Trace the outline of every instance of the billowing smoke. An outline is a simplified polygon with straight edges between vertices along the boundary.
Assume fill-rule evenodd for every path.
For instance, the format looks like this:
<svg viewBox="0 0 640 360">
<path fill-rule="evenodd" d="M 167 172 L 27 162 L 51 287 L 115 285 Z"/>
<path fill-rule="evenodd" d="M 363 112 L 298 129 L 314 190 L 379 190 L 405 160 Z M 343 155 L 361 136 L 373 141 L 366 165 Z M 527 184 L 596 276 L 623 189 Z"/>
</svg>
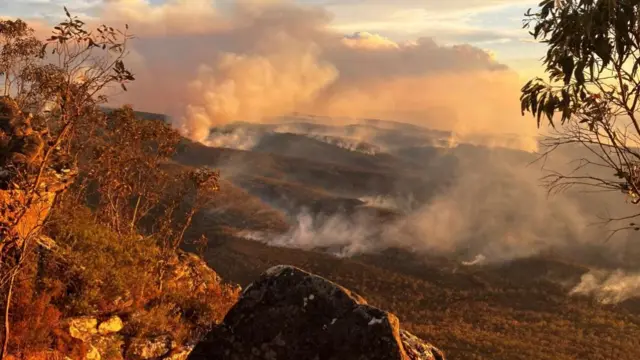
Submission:
<svg viewBox="0 0 640 360">
<path fill-rule="evenodd" d="M 330 216 L 305 213 L 297 217 L 290 233 L 276 237 L 265 235 L 261 240 L 273 245 L 326 250 L 341 256 L 373 252 L 388 248 L 400 248 L 419 253 L 453 256 L 469 261 L 480 258 L 482 263 L 497 263 L 547 253 L 559 253 L 579 261 L 597 252 L 599 259 L 613 262 L 631 260 L 619 256 L 625 253 L 630 257 L 637 256 L 625 250 L 635 243 L 622 233 L 607 242 L 611 228 L 601 225 L 597 216 L 616 216 L 603 211 L 619 204 L 622 198 L 611 194 L 601 196 L 582 193 L 566 193 L 550 197 L 546 188 L 540 185 L 541 167 L 526 164 L 535 158 L 527 153 L 489 150 L 467 145 L 448 152 L 457 158 L 456 170 L 434 180 L 439 184 L 451 182 L 421 204 L 411 197 L 376 196 L 360 197 L 363 207 L 390 209 L 395 215 L 384 221 L 368 212 L 358 212 L 352 217 L 341 214 Z M 616 206 L 621 213 L 633 209 L 629 206 Z"/>
<path fill-rule="evenodd" d="M 542 175 L 538 167 L 524 166 L 533 158 L 525 153 L 493 152 L 458 144 L 471 144 L 529 150 L 537 149 L 535 121 L 521 118 L 518 99 L 521 82 L 517 75 L 486 52 L 468 45 L 443 46 L 428 37 L 400 43 L 373 33 L 341 34 L 330 28 L 331 15 L 322 9 L 286 1 L 261 0 L 217 2 L 206 0 L 170 0 L 159 6 L 144 0 L 112 0 L 105 3 L 99 15 L 101 22 L 117 25 L 127 23 L 136 35 L 129 64 L 138 78 L 127 94 L 116 101 L 132 103 L 137 109 L 170 114 L 178 128 L 192 138 L 212 146 L 254 149 L 266 131 L 260 127 L 291 113 L 317 114 L 316 122 L 324 123 L 324 129 L 294 125 L 266 130 L 274 132 L 295 132 L 329 142 L 333 135 L 371 144 L 381 151 L 401 153 L 395 144 L 415 147 L 438 144 L 451 149 L 443 156 L 457 160 L 454 172 L 425 169 L 424 177 L 433 182 L 448 184 L 423 202 L 415 201 L 413 194 L 396 198 L 383 194 L 355 195 L 364 201 L 364 206 L 401 210 L 402 215 L 382 222 L 369 213 L 319 215 L 308 211 L 295 214 L 290 232 L 276 236 L 254 233 L 243 235 L 273 245 L 325 250 L 343 257 L 397 246 L 420 253 L 456 255 L 474 265 L 505 261 L 556 250 L 575 255 L 585 249 L 596 249 L 598 254 L 626 261 L 628 242 L 624 237 L 605 242 L 609 228 L 594 226 L 596 212 L 622 200 L 608 193 L 602 197 L 567 193 L 550 198 L 538 181 Z M 607 302 L 616 302 L 637 295 L 638 283 L 636 276 L 618 272 L 586 274 L 573 293 L 593 294 Z M 427 134 L 425 129 L 409 128 L 401 136 L 387 131 L 390 123 L 370 123 L 361 127 L 364 118 L 390 119 L 440 130 Z M 257 130 L 224 127 L 238 120 L 255 125 Z M 623 205 L 616 208 L 624 214 L 629 208 Z"/>
<path fill-rule="evenodd" d="M 442 46 L 427 37 L 401 43 L 370 33 L 341 34 L 330 28 L 331 14 L 321 8 L 284 1 L 240 1 L 219 3 L 203 0 L 192 1 L 174 0 L 161 5 L 152 5 L 142 0 L 112 0 L 103 6 L 101 20 L 111 23 L 128 23 L 138 37 L 133 43 L 136 58 L 130 63 L 137 76 L 137 82 L 130 87 L 130 93 L 118 101 L 132 103 L 141 109 L 171 114 L 178 127 L 195 140 L 206 141 L 211 128 L 237 121 L 263 123 L 276 116 L 299 112 L 330 117 L 334 123 L 343 123 L 341 119 L 381 118 L 403 121 L 456 132 L 457 136 L 472 137 L 482 143 L 486 140 L 477 134 L 512 134 L 525 140 L 496 145 L 532 149 L 536 129 L 533 123 L 520 119 L 517 97 L 521 82 L 517 75 L 486 52 L 468 45 Z"/>
<path fill-rule="evenodd" d="M 370 155 L 374 155 L 383 151 L 379 146 L 363 141 L 363 137 L 341 136 L 327 135 L 337 133 L 333 128 L 325 128 L 312 130 L 301 126 L 297 126 L 289 124 L 274 124 L 270 126 L 262 126 L 258 128 L 254 128 L 250 126 L 242 126 L 242 124 L 233 124 L 230 126 L 223 126 L 212 129 L 202 143 L 208 146 L 244 150 L 252 150 L 259 146 L 262 140 L 273 134 L 289 133 L 304 136 L 325 143 L 347 150 Z"/>
<path fill-rule="evenodd" d="M 579 284 L 571 290 L 571 294 L 576 295 L 588 295 L 593 296 L 599 301 L 604 304 L 614 304 L 619 303 L 634 297 L 640 296 L 640 274 L 636 273 L 627 273 L 622 270 L 611 271 L 595 270 L 583 275 Z"/>
<path fill-rule="evenodd" d="M 376 207 L 392 210 L 398 211 L 402 213 L 409 213 L 414 210 L 416 205 L 416 201 L 412 195 L 413 194 L 409 194 L 403 197 L 381 196 L 370 196 L 360 197 L 359 200 L 363 202 L 365 206 Z"/>
<path fill-rule="evenodd" d="M 318 216 L 303 210 L 295 219 L 295 226 L 287 233 L 279 235 L 267 234 L 252 232 L 240 234 L 244 237 L 266 243 L 272 246 L 289 247 L 305 249 L 319 249 L 340 257 L 347 257 L 359 254 L 367 253 L 373 250 L 383 249 L 385 247 L 373 248 L 376 231 L 379 231 L 372 218 L 362 217 L 355 219 L 350 219 L 342 215 Z"/>
<path fill-rule="evenodd" d="M 482 254 L 478 254 L 473 260 L 469 261 L 462 261 L 462 265 L 466 266 L 470 266 L 481 265 L 485 263 L 486 259 L 486 257 Z"/>
<path fill-rule="evenodd" d="M 359 139 L 355 138 L 348 138 L 335 136 L 315 134 L 303 134 L 317 140 L 336 146 L 340 148 L 352 151 L 359 152 L 371 155 L 374 155 L 381 152 L 380 147 L 375 145 L 364 142 Z"/>
<path fill-rule="evenodd" d="M 247 128 L 235 128 L 231 129 L 217 129 L 209 133 L 203 143 L 208 146 L 244 150 L 251 150 L 258 144 L 263 135 L 261 132 L 257 132 Z"/>
<path fill-rule="evenodd" d="M 192 103 L 187 106 L 187 111 L 180 124 L 188 135 L 198 141 L 206 141 L 211 128 L 237 120 L 250 121 L 259 121 L 266 117 L 281 115 L 295 110 L 300 106 L 310 103 L 319 95 L 320 91 L 336 78 L 337 72 L 333 66 L 318 60 L 316 47 L 311 44 L 299 43 L 285 35 L 264 40 L 271 43 L 266 54 L 243 55 L 230 53 L 222 55 L 215 68 L 203 67 L 200 71 L 197 79 L 189 84 Z"/>
</svg>

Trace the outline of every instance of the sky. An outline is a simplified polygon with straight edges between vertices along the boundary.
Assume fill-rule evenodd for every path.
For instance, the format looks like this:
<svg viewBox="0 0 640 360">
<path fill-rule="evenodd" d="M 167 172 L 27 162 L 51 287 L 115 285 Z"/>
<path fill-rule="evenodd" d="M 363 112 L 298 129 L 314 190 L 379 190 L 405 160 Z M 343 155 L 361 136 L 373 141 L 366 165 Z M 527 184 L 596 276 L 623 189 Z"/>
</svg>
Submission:
<svg viewBox="0 0 640 360">
<path fill-rule="evenodd" d="M 132 104 L 136 109 L 169 114 L 175 121 L 174 125 L 195 141 L 206 141 L 210 128 L 236 121 L 263 122 L 285 114 L 302 113 L 323 116 L 334 122 L 347 122 L 351 119 L 374 118 L 402 121 L 471 136 L 499 133 L 515 135 L 525 140 L 518 147 L 531 149 L 537 132 L 535 122 L 521 115 L 519 103 L 520 88 L 529 78 L 539 74 L 539 60 L 545 51 L 542 45 L 532 42 L 522 26 L 523 15 L 538 0 L 0 0 L 0 17 L 25 19 L 41 34 L 47 35 L 48 28 L 61 19 L 63 5 L 90 24 L 104 23 L 119 28 L 127 24 L 137 38 L 130 44 L 127 64 L 137 77 L 125 95 L 110 98 L 115 102 Z"/>
<path fill-rule="evenodd" d="M 532 42 L 526 30 L 522 29 L 522 18 L 526 10 L 537 5 L 538 1 L 533 0 L 295 0 L 298 4 L 321 7 L 332 13 L 331 27 L 346 35 L 361 32 L 367 32 L 381 35 L 395 41 L 410 41 L 424 36 L 431 37 L 442 44 L 470 44 L 488 51 L 501 61 L 521 73 L 523 77 L 530 77 L 539 71 L 538 61 L 544 50 L 543 46 Z M 0 0 L 0 16 L 31 18 L 40 18 L 53 20 L 60 15 L 63 4 L 74 13 L 86 16 L 96 15 L 105 3 L 118 0 Z M 140 0 L 148 3 L 152 6 L 162 6 L 167 0 Z M 217 0 L 216 6 L 221 8 L 233 0 Z M 248 0 L 248 2 L 264 2 L 270 0 Z M 196 2 L 202 0 L 182 0 Z"/>
</svg>

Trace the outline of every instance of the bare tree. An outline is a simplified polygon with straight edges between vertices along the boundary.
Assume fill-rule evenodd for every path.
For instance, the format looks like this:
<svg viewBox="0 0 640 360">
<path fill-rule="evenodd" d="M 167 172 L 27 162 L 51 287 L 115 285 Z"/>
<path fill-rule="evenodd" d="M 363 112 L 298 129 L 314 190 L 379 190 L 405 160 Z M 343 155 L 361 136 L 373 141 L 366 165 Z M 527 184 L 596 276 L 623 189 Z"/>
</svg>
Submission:
<svg viewBox="0 0 640 360">
<path fill-rule="evenodd" d="M 571 147 L 575 155 L 573 171 L 565 173 L 554 172 L 545 178 L 551 190 L 561 190 L 574 186 L 588 186 L 599 190 L 623 192 L 634 205 L 640 201 L 640 2 L 632 0 L 543 0 L 536 12 L 528 11 L 525 15 L 524 27 L 529 29 L 534 39 L 547 44 L 548 50 L 542 62 L 548 79 L 534 78 L 522 88 L 521 101 L 523 115 L 529 113 L 535 116 L 539 128 L 544 118 L 550 126 L 549 133 L 542 141 L 545 156 L 562 147 Z M 612 220 L 626 220 L 638 217 L 638 213 Z M 637 228 L 634 223 L 629 223 L 631 228 Z"/>
</svg>

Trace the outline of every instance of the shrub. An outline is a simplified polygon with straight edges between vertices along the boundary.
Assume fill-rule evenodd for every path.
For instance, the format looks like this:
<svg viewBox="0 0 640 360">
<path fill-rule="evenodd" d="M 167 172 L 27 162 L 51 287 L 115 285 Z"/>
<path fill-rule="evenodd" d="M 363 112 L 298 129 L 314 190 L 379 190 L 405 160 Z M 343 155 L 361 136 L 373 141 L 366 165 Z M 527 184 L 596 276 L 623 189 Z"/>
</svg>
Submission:
<svg viewBox="0 0 640 360">
<path fill-rule="evenodd" d="M 158 295 L 157 285 L 159 274 L 158 266 L 163 255 L 152 239 L 132 235 L 121 236 L 103 225 L 96 223 L 90 210 L 81 206 L 62 203 L 53 213 L 49 227 L 50 233 L 56 240 L 60 248 L 60 254 L 66 264 L 66 277 L 63 281 L 67 284 L 67 294 L 64 305 L 67 315 L 84 315 L 91 314 L 98 315 L 124 311 L 128 307 L 141 305 Z"/>
<path fill-rule="evenodd" d="M 60 269 L 60 260 L 48 262 L 49 274 L 58 273 L 55 278 L 66 285 L 66 295 L 59 304 L 66 316 L 91 315 L 100 316 L 116 313 L 131 317 L 126 332 L 132 336 L 153 336 L 161 334 L 171 334 L 177 339 L 200 337 L 213 324 L 221 321 L 228 310 L 237 300 L 239 289 L 209 280 L 196 290 L 186 281 L 168 281 L 165 270 L 171 259 L 175 261 L 176 253 L 161 246 L 156 239 L 139 236 L 121 236 L 107 227 L 96 222 L 90 209 L 62 201 L 52 214 L 49 230 L 50 234 L 57 239 L 61 256 L 64 260 L 64 269 Z"/>
</svg>

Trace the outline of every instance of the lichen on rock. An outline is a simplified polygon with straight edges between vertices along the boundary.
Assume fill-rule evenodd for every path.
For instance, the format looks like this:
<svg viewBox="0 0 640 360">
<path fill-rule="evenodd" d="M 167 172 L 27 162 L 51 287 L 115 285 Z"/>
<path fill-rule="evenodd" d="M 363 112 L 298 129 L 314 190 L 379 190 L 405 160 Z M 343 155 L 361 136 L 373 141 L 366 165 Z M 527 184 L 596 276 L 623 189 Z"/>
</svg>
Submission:
<svg viewBox="0 0 640 360">
<path fill-rule="evenodd" d="M 112 333 L 116 333 L 123 329 L 124 325 L 120 317 L 115 315 L 102 322 L 98 326 L 98 332 L 103 335 Z"/>
<path fill-rule="evenodd" d="M 97 333 L 97 328 L 98 322 L 95 317 L 84 316 L 86 317 L 81 317 L 73 318 L 68 320 L 69 328 L 69 334 L 74 338 L 79 339 L 85 341 L 90 339 L 93 335 Z"/>
</svg>

